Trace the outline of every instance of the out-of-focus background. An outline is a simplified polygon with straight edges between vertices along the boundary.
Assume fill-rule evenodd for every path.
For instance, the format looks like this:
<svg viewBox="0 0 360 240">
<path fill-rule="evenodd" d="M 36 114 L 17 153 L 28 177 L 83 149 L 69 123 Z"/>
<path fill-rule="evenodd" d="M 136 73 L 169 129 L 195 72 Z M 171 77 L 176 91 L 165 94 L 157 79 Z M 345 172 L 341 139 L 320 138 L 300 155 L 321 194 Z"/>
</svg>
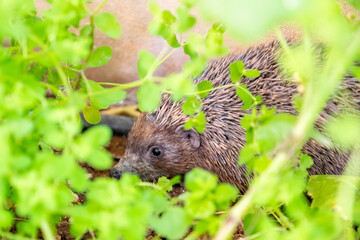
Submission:
<svg viewBox="0 0 360 240">
<path fill-rule="evenodd" d="M 88 68 L 86 72 L 88 78 L 97 81 L 106 82 L 123 83 L 138 80 L 137 69 L 138 52 L 142 49 L 148 50 L 157 56 L 163 47 L 167 44 L 165 40 L 157 36 L 153 36 L 149 34 L 147 29 L 152 17 L 148 6 L 150 1 L 138 0 L 109 0 L 101 11 L 107 11 L 112 12 L 116 16 L 122 27 L 122 33 L 120 39 L 112 39 L 103 34 L 97 29 L 95 31 L 95 48 L 106 45 L 112 47 L 113 53 L 112 59 L 106 65 L 95 68 Z M 157 70 L 155 75 L 160 76 L 165 76 L 172 72 L 177 72 L 181 70 L 183 63 L 190 58 L 182 52 L 184 51 L 180 47 L 176 52 L 165 61 Z M 232 41 L 230 37 L 226 34 L 225 39 L 226 45 L 230 48 L 230 52 L 235 52 L 240 51 L 249 45 L 256 43 L 239 44 Z M 158 0 L 157 2 L 161 8 L 174 12 L 179 3 L 179 0 Z M 195 27 L 195 31 L 204 35 L 211 26 L 207 24 L 198 17 L 198 21 Z M 283 29 L 285 36 L 293 38 L 299 35 L 295 28 L 285 27 Z M 49 4 L 44 0 L 36 0 L 36 6 L 41 16 L 41 9 L 49 8 Z M 94 9 L 102 0 L 94 0 L 89 9 Z M 265 41 L 275 38 L 271 33 Z M 194 12 L 197 17 L 200 13 Z M 81 24 L 86 24 L 86 21 Z"/>
</svg>

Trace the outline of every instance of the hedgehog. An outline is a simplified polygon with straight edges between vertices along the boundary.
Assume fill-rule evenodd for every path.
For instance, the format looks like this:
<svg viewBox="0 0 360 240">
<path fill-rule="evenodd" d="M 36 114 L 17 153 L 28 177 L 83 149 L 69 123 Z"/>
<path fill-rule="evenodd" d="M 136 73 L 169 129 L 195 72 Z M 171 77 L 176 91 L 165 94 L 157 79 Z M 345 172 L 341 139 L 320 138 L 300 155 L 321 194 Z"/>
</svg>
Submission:
<svg viewBox="0 0 360 240">
<path fill-rule="evenodd" d="M 125 154 L 115 166 L 110 170 L 110 176 L 117 179 L 125 172 L 136 174 L 142 179 L 147 181 L 156 179 L 162 176 L 169 176 L 182 175 L 194 168 L 201 168 L 218 175 L 219 181 L 233 184 L 242 192 L 246 191 L 249 180 L 246 166 L 238 163 L 239 153 L 246 142 L 246 131 L 239 125 L 240 120 L 250 112 L 242 110 L 243 103 L 236 93 L 234 88 L 223 88 L 210 92 L 203 100 L 203 111 L 206 117 L 206 129 L 201 135 L 194 129 L 184 130 L 184 123 L 190 118 L 184 115 L 181 109 L 181 103 L 172 101 L 170 95 L 164 94 L 159 107 L 153 113 L 141 113 L 128 135 L 128 141 Z M 297 114 L 293 104 L 294 97 L 297 93 L 297 85 L 292 82 L 284 81 L 277 59 L 279 43 L 274 41 L 267 44 L 249 48 L 241 54 L 235 54 L 210 62 L 202 74 L 195 80 L 195 84 L 205 80 L 211 81 L 214 88 L 222 85 L 231 84 L 229 69 L 230 64 L 238 60 L 243 61 L 246 69 L 258 69 L 261 74 L 256 78 L 247 78 L 243 77 L 242 81 L 253 95 L 259 95 L 262 99 L 262 103 L 269 108 L 276 107 L 276 113 L 284 113 Z M 350 155 L 339 150 L 327 148 L 311 138 L 303 147 L 302 152 L 310 155 L 313 159 L 314 163 L 308 171 L 310 175 L 337 175 L 342 174 Z M 346 104 L 344 101 L 345 97 L 336 95 L 326 106 L 318 118 L 316 125 L 319 129 L 333 114 L 339 114 Z M 357 104 L 356 108 L 359 109 L 360 90 L 358 80 L 350 76 L 346 78 L 346 84 L 340 85 L 349 90 L 352 100 Z M 348 91 L 337 91 L 340 93 Z"/>
</svg>

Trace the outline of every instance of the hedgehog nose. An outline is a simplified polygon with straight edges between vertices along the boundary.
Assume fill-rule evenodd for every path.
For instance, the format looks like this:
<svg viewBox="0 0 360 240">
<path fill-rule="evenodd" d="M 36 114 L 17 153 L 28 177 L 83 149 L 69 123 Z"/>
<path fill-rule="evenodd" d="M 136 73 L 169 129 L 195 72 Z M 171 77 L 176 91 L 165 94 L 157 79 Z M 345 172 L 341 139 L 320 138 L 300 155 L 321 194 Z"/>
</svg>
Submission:
<svg viewBox="0 0 360 240">
<path fill-rule="evenodd" d="M 115 168 L 112 168 L 110 171 L 110 177 L 111 177 L 118 180 L 122 175 L 122 171 L 119 170 Z"/>
</svg>

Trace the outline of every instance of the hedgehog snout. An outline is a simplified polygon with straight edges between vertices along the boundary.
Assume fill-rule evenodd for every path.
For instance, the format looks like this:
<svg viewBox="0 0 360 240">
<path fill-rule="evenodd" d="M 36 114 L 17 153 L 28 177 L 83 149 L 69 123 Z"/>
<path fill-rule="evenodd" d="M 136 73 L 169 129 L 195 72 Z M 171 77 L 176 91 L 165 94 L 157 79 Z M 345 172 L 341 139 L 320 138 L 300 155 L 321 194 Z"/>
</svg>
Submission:
<svg viewBox="0 0 360 240">
<path fill-rule="evenodd" d="M 114 167 L 114 169 L 113 167 L 110 171 L 110 177 L 116 179 L 116 180 L 120 179 L 121 175 L 122 177 L 123 172 L 120 170 Z"/>
<path fill-rule="evenodd" d="M 131 172 L 131 168 L 130 165 L 127 160 L 123 157 L 124 158 L 121 158 L 119 162 L 114 166 L 113 167 L 110 171 L 110 177 L 118 180 L 125 172 Z"/>
</svg>

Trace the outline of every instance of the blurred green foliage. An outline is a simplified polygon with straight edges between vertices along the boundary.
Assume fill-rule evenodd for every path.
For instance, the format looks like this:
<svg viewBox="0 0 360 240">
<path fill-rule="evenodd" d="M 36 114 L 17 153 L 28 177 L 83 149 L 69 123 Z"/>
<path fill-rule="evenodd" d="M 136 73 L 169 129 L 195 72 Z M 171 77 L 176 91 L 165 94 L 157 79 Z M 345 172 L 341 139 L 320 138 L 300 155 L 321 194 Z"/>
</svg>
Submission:
<svg viewBox="0 0 360 240">
<path fill-rule="evenodd" d="M 359 171 L 345 171 L 356 176 L 313 176 L 308 179 L 307 169 L 312 165 L 312 159 L 300 151 L 303 144 L 313 134 L 316 118 L 346 73 L 350 70 L 357 77 L 360 45 L 359 24 L 355 18 L 347 19 L 341 12 L 338 1 L 276 0 L 268 1 L 218 0 L 182 0 L 174 13 L 160 8 L 154 0 L 148 6 L 154 18 L 149 27 L 149 32 L 165 39 L 174 50 L 168 53 L 166 47 L 157 57 L 145 50 L 139 52 L 138 69 L 139 80 L 129 84 L 111 84 L 113 88 L 103 88 L 108 83 L 98 83 L 87 78 L 84 71 L 87 67 L 97 67 L 106 64 L 112 58 L 112 49 L 106 45 L 93 50 L 95 27 L 111 38 L 120 38 L 122 29 L 115 16 L 109 12 L 99 13 L 104 1 L 93 11 L 89 10 L 86 0 L 67 1 L 51 0 L 51 8 L 43 11 L 40 19 L 31 0 L 0 0 L 0 126 L 0 235 L 2 239 L 36 238 L 40 229 L 45 239 L 55 239 L 55 225 L 68 216 L 73 236 L 79 239 L 87 232 L 94 232 L 97 239 L 144 239 L 150 227 L 158 237 L 195 239 L 205 235 L 225 240 L 235 226 L 242 222 L 245 234 L 252 239 L 359 239 Z M 99 125 L 83 132 L 79 114 L 81 110 L 89 123 L 98 123 L 101 117 L 99 111 L 125 98 L 125 88 L 140 86 L 137 93 L 140 110 L 150 112 L 156 109 L 164 92 L 169 93 L 174 101 L 183 101 L 182 111 L 191 118 L 185 123 L 185 129 L 195 128 L 200 133 L 206 129 L 206 118 L 202 109 L 203 99 L 212 91 L 226 87 L 234 87 L 239 98 L 244 102 L 243 110 L 250 109 L 240 123 L 246 132 L 247 141 L 239 156 L 239 163 L 246 164 L 252 177 L 249 191 L 230 209 L 231 204 L 238 198 L 238 190 L 229 184 L 219 183 L 217 177 L 201 169 L 194 169 L 185 176 L 185 193 L 172 198 L 168 193 L 180 178 L 160 178 L 157 184 L 143 182 L 136 176 L 126 174 L 118 181 L 106 178 L 90 180 L 86 172 L 78 163 L 86 163 L 97 169 L 108 169 L 112 163 L 111 155 L 103 149 L 111 137 L 111 129 Z M 203 70 L 209 59 L 226 55 L 228 50 L 223 43 L 225 30 L 242 41 L 257 40 L 285 21 L 295 24 L 303 34 L 298 44 L 291 45 L 277 32 L 282 47 L 281 66 L 288 78 L 294 79 L 305 90 L 297 95 L 298 116 L 276 114 L 274 110 L 261 105 L 261 97 L 252 95 L 241 81 L 242 77 L 255 78 L 261 73 L 255 69 L 246 69 L 241 61 L 233 62 L 229 69 L 232 84 L 216 87 L 206 80 L 194 85 L 191 79 L 197 77 Z M 324 128 L 327 135 L 338 145 L 349 151 L 351 166 L 358 166 L 359 156 L 357 138 L 360 128 L 358 115 L 342 113 L 333 118 Z M 156 78 L 152 74 L 173 52 L 183 50 L 190 58 L 180 73 L 172 74 L 165 78 Z M 191 11 L 196 5 L 213 24 L 205 36 L 190 31 L 197 22 Z M 87 201 L 82 206 L 75 203 L 73 192 L 86 192 Z M 82 19 L 89 19 L 88 24 L 78 28 Z M 47 89 L 54 94 L 56 98 L 46 98 Z M 358 1 L 347 1 L 358 9 Z M 10 233 L 12 225 L 16 225 L 16 234 Z"/>
<path fill-rule="evenodd" d="M 154 56 L 146 50 L 140 52 L 138 65 L 139 81 L 129 85 L 116 85 L 111 88 L 104 88 L 105 83 L 98 83 L 87 78 L 84 72 L 86 67 L 97 67 L 106 64 L 112 58 L 112 49 L 105 45 L 93 50 L 94 34 L 95 27 L 110 37 L 117 38 L 121 36 L 121 27 L 112 13 L 106 12 L 98 13 L 105 0 L 93 11 L 88 9 L 86 0 L 68 1 L 56 0 L 48 1 L 52 6 L 47 10 L 40 10 L 43 17 L 38 17 L 33 1 L 0 1 L 0 40 L 2 44 L 0 48 L 0 141 L 1 145 L 0 192 L 0 235 L 2 239 L 35 239 L 40 229 L 45 239 L 55 239 L 56 225 L 64 217 L 69 217 L 71 234 L 79 239 L 87 232 L 94 232 L 98 239 L 144 239 L 150 226 L 157 235 L 173 239 L 181 238 L 187 233 L 190 226 L 200 226 L 205 221 L 218 223 L 220 218 L 215 211 L 225 210 L 236 197 L 237 191 L 234 187 L 224 184 L 217 186 L 217 177 L 202 171 L 196 178 L 187 180 L 188 185 L 209 186 L 205 192 L 202 188 L 192 189 L 186 195 L 171 199 L 167 192 L 179 181 L 178 177 L 173 179 L 161 178 L 157 184 L 141 182 L 137 176 L 124 175 L 119 182 L 108 178 L 101 178 L 91 181 L 87 173 L 78 163 L 83 162 L 97 169 L 108 169 L 113 161 L 110 154 L 102 147 L 108 143 L 111 136 L 111 130 L 104 126 L 93 127 L 83 133 L 79 113 L 82 111 L 86 120 L 91 123 L 98 123 L 101 117 L 99 111 L 125 98 L 126 93 L 123 89 L 133 86 L 140 86 L 138 93 L 140 110 L 152 112 L 159 104 L 164 87 L 174 85 L 169 81 L 159 85 L 152 76 L 157 67 L 169 56 Z M 188 12 L 192 4 L 187 1 L 176 10 L 179 20 L 168 11 L 160 10 L 154 2 L 151 6 L 152 11 L 157 14 L 151 26 L 157 28 L 151 32 L 165 37 L 172 46 L 181 47 L 174 31 L 182 33 L 194 26 L 195 18 Z M 204 57 L 202 62 L 185 74 L 172 76 L 178 83 L 173 89 L 174 99 L 182 99 L 190 92 L 195 94 L 194 87 L 188 78 L 195 71 L 199 73 L 206 62 Z M 86 192 L 86 203 L 81 205 L 75 203 L 74 192 Z M 210 211 L 206 208 L 195 209 L 202 205 L 198 198 L 207 198 Z M 81 27 L 80 31 L 72 30 L 80 27 L 80 20 L 88 18 L 90 23 Z M 203 226 L 193 232 L 200 235 L 210 230 Z M 50 89 L 56 98 L 46 98 L 46 89 Z M 211 84 L 199 87 L 199 91 L 211 89 Z M 16 234 L 10 233 L 12 226 L 16 226 Z M 199 224 L 193 221 L 199 217 L 202 219 Z M 211 184 L 203 180 L 213 178 Z M 228 198 L 221 195 L 229 192 Z M 212 221 L 206 220 L 211 215 Z M 201 119 L 203 127 L 206 123 Z"/>
</svg>

